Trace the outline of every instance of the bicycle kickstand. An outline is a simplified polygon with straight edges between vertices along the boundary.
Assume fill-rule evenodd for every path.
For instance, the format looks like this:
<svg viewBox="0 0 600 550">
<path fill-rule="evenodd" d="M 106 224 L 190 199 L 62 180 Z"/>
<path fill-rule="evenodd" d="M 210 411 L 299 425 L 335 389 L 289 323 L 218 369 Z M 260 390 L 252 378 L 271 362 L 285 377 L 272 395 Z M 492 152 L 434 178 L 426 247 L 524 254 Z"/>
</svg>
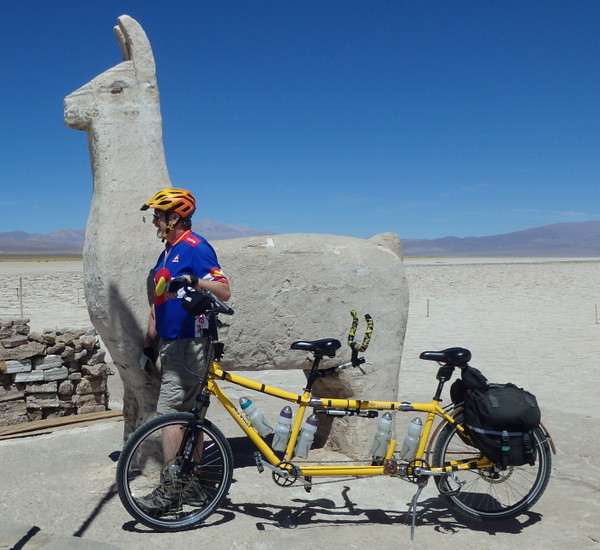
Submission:
<svg viewBox="0 0 600 550">
<path fill-rule="evenodd" d="M 414 534 L 416 527 L 416 511 L 419 497 L 428 482 L 428 478 L 422 477 L 418 482 L 418 488 L 412 499 L 407 513 L 411 516 L 411 540 L 414 540 Z"/>
</svg>

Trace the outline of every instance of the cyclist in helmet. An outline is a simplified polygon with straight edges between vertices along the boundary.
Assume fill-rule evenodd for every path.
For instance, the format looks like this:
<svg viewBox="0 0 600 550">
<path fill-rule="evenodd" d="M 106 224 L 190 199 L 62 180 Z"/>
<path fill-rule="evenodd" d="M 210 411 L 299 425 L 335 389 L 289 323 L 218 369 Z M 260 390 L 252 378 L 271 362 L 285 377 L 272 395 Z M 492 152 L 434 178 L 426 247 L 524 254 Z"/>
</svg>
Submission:
<svg viewBox="0 0 600 550">
<path fill-rule="evenodd" d="M 195 198 L 190 191 L 177 188 L 167 188 L 158 192 L 140 208 L 145 211 L 153 208 L 153 224 L 157 230 L 157 235 L 166 244 L 154 268 L 154 299 L 151 307 L 141 366 L 149 375 L 155 371 L 155 362 L 161 369 L 161 385 L 157 408 L 159 414 L 180 411 L 188 411 L 193 408 L 199 385 L 203 382 L 212 358 L 212 350 L 207 332 L 208 324 L 204 315 L 184 309 L 181 294 L 182 286 L 192 286 L 197 292 L 207 288 L 223 301 L 227 301 L 231 295 L 229 284 L 221 269 L 214 249 L 203 237 L 193 232 L 191 218 L 196 208 Z M 175 509 L 182 504 L 182 499 L 198 499 L 201 492 L 192 479 L 185 491 L 176 493 L 166 490 L 167 480 L 142 500 L 142 504 L 151 511 L 161 512 Z M 176 455 L 178 447 L 177 434 L 170 433 L 166 427 L 163 431 L 163 447 L 166 460 Z"/>
</svg>

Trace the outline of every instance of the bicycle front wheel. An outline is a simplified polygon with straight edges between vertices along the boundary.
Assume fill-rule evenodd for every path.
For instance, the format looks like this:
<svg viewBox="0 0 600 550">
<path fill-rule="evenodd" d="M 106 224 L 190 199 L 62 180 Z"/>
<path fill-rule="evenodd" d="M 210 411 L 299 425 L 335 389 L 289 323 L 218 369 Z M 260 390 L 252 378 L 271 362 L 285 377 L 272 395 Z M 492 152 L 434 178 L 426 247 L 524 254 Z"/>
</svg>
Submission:
<svg viewBox="0 0 600 550">
<path fill-rule="evenodd" d="M 192 413 L 170 413 L 155 418 L 140 426 L 125 443 L 117 465 L 117 488 L 122 504 L 135 519 L 154 529 L 162 531 L 176 531 L 190 528 L 200 523 L 213 513 L 227 493 L 231 484 L 233 471 L 233 457 L 229 443 L 220 430 L 207 420 L 200 424 Z M 187 446 L 190 459 L 185 460 L 180 455 Z M 194 445 L 193 449 L 189 451 L 189 445 Z"/>
<path fill-rule="evenodd" d="M 546 435 L 539 427 L 533 431 L 536 453 L 536 465 L 509 466 L 505 471 L 495 466 L 483 469 L 460 470 L 453 473 L 454 479 L 449 476 L 435 478 L 441 496 L 455 515 L 467 519 L 481 521 L 500 520 L 517 516 L 532 507 L 539 499 L 545 490 L 551 473 L 551 452 Z M 450 465 L 452 461 L 469 459 L 476 460 L 481 456 L 480 451 L 470 445 L 454 426 L 448 424 L 441 432 L 435 444 L 432 461 L 435 468 Z M 458 423 L 463 424 L 463 418 L 461 414 L 455 416 Z"/>
</svg>

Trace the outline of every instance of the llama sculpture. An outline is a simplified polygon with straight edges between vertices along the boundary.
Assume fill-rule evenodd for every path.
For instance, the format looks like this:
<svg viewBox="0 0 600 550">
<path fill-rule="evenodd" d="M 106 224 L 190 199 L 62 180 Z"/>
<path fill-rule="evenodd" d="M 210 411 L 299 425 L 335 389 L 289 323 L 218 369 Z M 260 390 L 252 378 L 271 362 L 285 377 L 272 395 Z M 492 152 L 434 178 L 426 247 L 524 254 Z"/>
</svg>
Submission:
<svg viewBox="0 0 600 550">
<path fill-rule="evenodd" d="M 115 31 L 125 59 L 65 98 L 65 120 L 68 127 L 87 131 L 93 176 L 93 195 L 84 248 L 84 286 L 90 318 L 119 371 L 124 387 L 125 437 L 155 411 L 159 379 L 141 374 L 138 364 L 145 331 L 152 288 L 149 274 L 161 248 L 153 227 L 143 223 L 139 207 L 158 190 L 171 185 L 165 163 L 158 89 L 151 46 L 140 24 L 126 15 L 119 17 Z M 351 321 L 349 310 L 356 309 L 374 315 L 376 328 L 364 374 L 355 371 L 330 382 L 335 386 L 319 389 L 342 396 L 374 395 L 381 399 L 395 399 L 408 307 L 408 298 L 399 237 L 390 233 L 364 239 L 326 235 L 304 234 L 245 238 L 214 242 L 220 261 L 232 285 L 234 316 L 223 319 L 226 325 L 221 334 L 226 345 L 224 366 L 238 370 L 305 368 L 307 364 L 301 353 L 288 350 L 292 340 L 328 337 L 345 338 Z M 343 452 L 373 435 L 352 429 L 340 422 L 329 431 L 329 441 Z M 202 213 L 202 192 L 193 190 L 197 197 Z"/>
<path fill-rule="evenodd" d="M 101 74 L 65 98 L 65 122 L 70 128 L 87 131 L 93 178 L 93 193 L 84 246 L 84 288 L 90 318 L 118 369 L 124 383 L 124 411 L 126 436 L 136 426 L 154 412 L 158 391 L 159 381 L 140 372 L 138 364 L 149 312 L 148 274 L 159 245 L 152 227 L 142 222 L 141 205 L 158 190 L 171 185 L 166 167 L 162 136 L 162 125 L 154 59 L 149 41 L 140 25 L 131 16 L 120 16 L 115 32 L 125 60 Z"/>
</svg>

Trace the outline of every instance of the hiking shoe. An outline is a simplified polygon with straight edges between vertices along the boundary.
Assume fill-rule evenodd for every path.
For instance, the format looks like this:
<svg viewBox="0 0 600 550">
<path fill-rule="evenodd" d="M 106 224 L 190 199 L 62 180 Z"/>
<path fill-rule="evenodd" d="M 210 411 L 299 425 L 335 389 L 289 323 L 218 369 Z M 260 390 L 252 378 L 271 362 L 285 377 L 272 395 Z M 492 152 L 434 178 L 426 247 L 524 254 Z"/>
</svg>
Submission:
<svg viewBox="0 0 600 550">
<path fill-rule="evenodd" d="M 178 512 L 181 508 L 181 495 L 171 492 L 162 485 L 160 485 L 151 492 L 137 500 L 138 505 L 146 512 L 154 515 Z"/>
<path fill-rule="evenodd" d="M 186 505 L 198 507 L 203 506 L 208 500 L 208 496 L 202 486 L 200 478 L 194 475 L 192 475 L 189 481 L 185 486 L 181 494 L 181 502 Z"/>
<path fill-rule="evenodd" d="M 165 468 L 161 473 L 161 477 L 160 485 L 148 494 L 138 499 L 138 503 L 143 510 L 147 513 L 160 514 L 177 512 L 181 509 L 181 505 L 183 486 L 183 482 L 179 474 L 179 468 L 175 465 Z"/>
</svg>

